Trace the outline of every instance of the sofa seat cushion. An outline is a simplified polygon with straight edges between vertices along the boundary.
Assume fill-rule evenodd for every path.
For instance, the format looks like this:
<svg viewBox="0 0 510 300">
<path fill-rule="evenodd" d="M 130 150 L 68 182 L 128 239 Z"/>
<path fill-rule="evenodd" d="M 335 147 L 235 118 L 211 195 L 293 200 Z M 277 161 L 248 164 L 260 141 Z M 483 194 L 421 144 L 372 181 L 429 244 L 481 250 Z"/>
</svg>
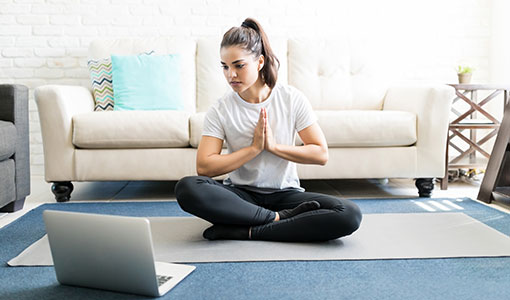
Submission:
<svg viewBox="0 0 510 300">
<path fill-rule="evenodd" d="M 172 148 L 189 147 L 189 121 L 190 113 L 183 111 L 168 111 L 116 111 L 94 112 L 79 114 L 73 116 L 73 144 L 79 148 L 114 149 L 139 148 Z"/>
<path fill-rule="evenodd" d="M 0 207 L 2 207 L 6 204 L 16 199 L 16 194 L 15 171 L 15 163 L 13 159 L 9 159 L 1 161 L 0 162 Z"/>
<path fill-rule="evenodd" d="M 340 111 L 315 111 L 318 118 L 318 122 L 325 135 L 329 148 L 340 147 L 382 147 L 409 146 L 413 144 L 417 141 L 416 121 L 416 115 L 410 112 L 398 111 L 362 110 L 344 110 Z M 297 141 L 298 145 L 302 143 L 298 135 Z"/>
<path fill-rule="evenodd" d="M 203 125 L 205 118 L 206 112 L 200 112 L 193 114 L 190 118 L 190 145 L 194 148 L 198 148 L 202 135 Z M 223 143 L 223 148 L 227 149 L 226 148 L 226 143 Z"/>
<path fill-rule="evenodd" d="M 12 122 L 0 121 L 0 162 L 12 156 L 15 152 L 17 136 L 17 132 L 16 128 Z"/>
<path fill-rule="evenodd" d="M 315 112 L 318 118 L 318 122 L 325 135 L 329 148 L 342 147 L 381 147 L 408 146 L 413 144 L 417 141 L 416 122 L 416 115 L 410 112 L 396 111 L 364 110 L 357 110 L 325 111 L 317 110 Z M 201 138 L 205 113 L 195 113 L 190 118 L 190 146 L 197 148 Z M 296 140 L 296 145 L 303 145 L 298 134 Z"/>
<path fill-rule="evenodd" d="M 206 112 L 200 112 L 193 114 L 190 118 L 190 145 L 194 148 L 198 148 L 199 143 L 201 138 L 203 128 L 203 124 L 205 119 Z"/>
</svg>

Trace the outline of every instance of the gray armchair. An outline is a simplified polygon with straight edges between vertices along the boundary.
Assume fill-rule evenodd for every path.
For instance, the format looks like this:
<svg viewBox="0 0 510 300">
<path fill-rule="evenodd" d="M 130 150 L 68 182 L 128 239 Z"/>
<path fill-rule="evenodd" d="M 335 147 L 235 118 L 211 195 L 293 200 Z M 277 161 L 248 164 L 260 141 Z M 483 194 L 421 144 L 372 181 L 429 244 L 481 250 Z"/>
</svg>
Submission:
<svg viewBox="0 0 510 300">
<path fill-rule="evenodd" d="M 0 212 L 13 212 L 19 210 L 23 207 L 26 198 L 30 193 L 30 168 L 29 145 L 28 93 L 28 88 L 21 85 L 9 85 L 0 85 Z"/>
</svg>

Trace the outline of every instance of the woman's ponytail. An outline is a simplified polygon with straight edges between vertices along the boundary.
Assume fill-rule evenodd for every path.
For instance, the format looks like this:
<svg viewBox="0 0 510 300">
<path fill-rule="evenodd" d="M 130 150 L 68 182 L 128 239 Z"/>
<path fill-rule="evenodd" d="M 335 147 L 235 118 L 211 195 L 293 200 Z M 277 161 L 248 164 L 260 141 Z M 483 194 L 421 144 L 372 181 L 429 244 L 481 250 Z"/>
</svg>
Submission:
<svg viewBox="0 0 510 300">
<path fill-rule="evenodd" d="M 257 56 L 264 55 L 265 61 L 263 68 L 259 72 L 263 81 L 271 88 L 275 86 L 278 74 L 278 70 L 280 65 L 279 61 L 273 52 L 266 34 L 258 22 L 251 18 L 246 18 L 240 27 L 234 27 L 225 33 L 221 44 L 221 48 L 235 45 L 239 45 Z"/>
</svg>

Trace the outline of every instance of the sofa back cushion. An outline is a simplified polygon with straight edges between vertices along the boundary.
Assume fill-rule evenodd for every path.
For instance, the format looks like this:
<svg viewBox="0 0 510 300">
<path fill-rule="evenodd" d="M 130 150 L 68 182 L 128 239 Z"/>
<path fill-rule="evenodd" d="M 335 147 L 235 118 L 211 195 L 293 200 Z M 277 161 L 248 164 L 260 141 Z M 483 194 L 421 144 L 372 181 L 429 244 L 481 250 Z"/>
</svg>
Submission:
<svg viewBox="0 0 510 300">
<path fill-rule="evenodd" d="M 356 109 L 369 110 L 381 110 L 386 89 L 386 85 L 380 79 L 376 80 L 376 75 L 372 73 L 363 53 L 361 45 L 350 43 L 348 39 L 327 40 L 309 39 L 288 39 L 288 82 L 303 92 L 308 98 L 314 109 L 327 110 L 331 109 L 338 110 Z"/>
<path fill-rule="evenodd" d="M 197 40 L 197 76 L 196 80 L 197 88 L 197 112 L 202 112 L 207 111 L 210 106 L 227 92 L 231 90 L 231 88 L 224 77 L 220 62 L 220 50 L 221 38 L 202 38 Z M 271 46 L 280 63 L 280 67 L 278 75 L 278 82 L 287 83 L 287 40 L 282 38 L 270 38 Z"/>
<path fill-rule="evenodd" d="M 192 39 L 174 37 L 176 38 L 157 38 L 135 39 L 102 39 L 93 41 L 89 48 L 89 59 L 100 59 L 109 57 L 112 55 L 136 55 L 146 52 L 154 51 L 154 55 L 175 54 L 179 54 L 180 58 L 180 67 L 181 93 L 185 111 L 191 112 L 195 112 L 196 108 L 196 76 L 195 72 L 196 46 L 196 42 Z"/>
</svg>

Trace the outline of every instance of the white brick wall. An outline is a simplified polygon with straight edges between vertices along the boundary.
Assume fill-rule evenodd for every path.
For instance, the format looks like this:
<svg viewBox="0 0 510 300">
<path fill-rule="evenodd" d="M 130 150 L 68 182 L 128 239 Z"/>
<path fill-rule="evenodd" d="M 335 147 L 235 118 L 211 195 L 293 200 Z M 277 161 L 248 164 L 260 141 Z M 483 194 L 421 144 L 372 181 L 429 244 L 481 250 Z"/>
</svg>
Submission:
<svg viewBox="0 0 510 300">
<path fill-rule="evenodd" d="M 43 84 L 68 84 L 89 85 L 89 80 L 86 65 L 87 49 L 90 42 L 97 37 L 188 36 L 220 36 L 232 26 L 239 26 L 243 19 L 250 16 L 259 20 L 265 28 L 269 36 L 349 36 L 361 39 L 382 60 L 392 65 L 385 70 L 393 78 L 453 82 L 457 80 L 453 69 L 459 60 L 469 60 L 476 66 L 474 80 L 482 83 L 489 79 L 489 47 L 491 35 L 491 0 L 443 0 L 415 1 L 403 0 L 372 1 L 298 0 L 264 0 L 258 1 L 236 0 L 12 0 L 0 0 L 0 83 L 17 83 L 27 85 L 30 89 L 30 119 L 32 174 L 43 174 L 43 158 L 38 113 L 33 98 L 33 89 Z"/>
</svg>

